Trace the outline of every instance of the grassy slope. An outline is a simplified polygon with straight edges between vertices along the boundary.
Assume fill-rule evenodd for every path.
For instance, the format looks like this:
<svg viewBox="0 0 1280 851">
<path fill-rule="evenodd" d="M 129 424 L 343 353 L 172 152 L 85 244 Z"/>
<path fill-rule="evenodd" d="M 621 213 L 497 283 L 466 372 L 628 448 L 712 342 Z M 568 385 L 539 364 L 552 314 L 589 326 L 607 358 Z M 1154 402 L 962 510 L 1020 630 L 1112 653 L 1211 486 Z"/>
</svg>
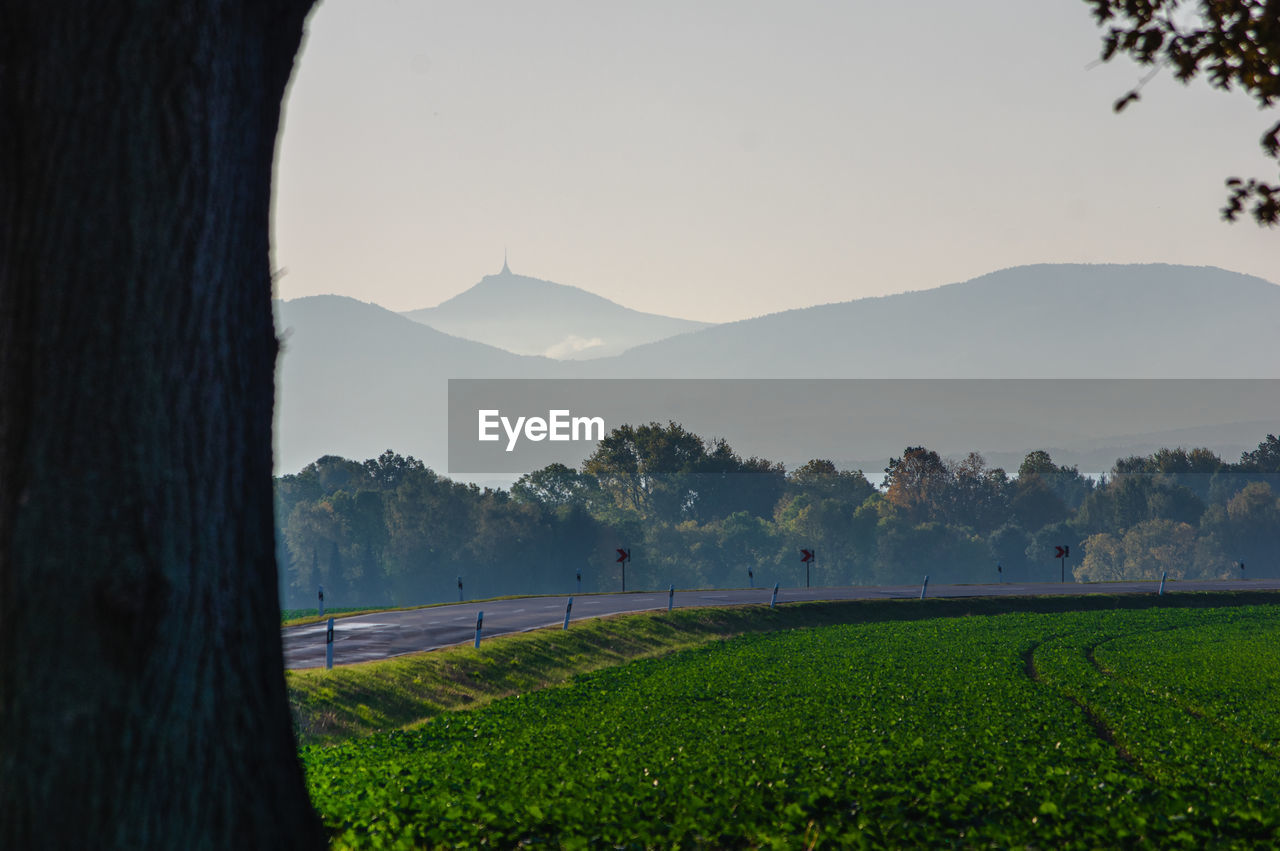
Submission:
<svg viewBox="0 0 1280 851">
<path fill-rule="evenodd" d="M 417 725 L 446 711 L 467 708 L 498 698 L 564 683 L 576 674 L 693 647 L 745 633 L 859 622 L 998 614 L 1017 611 L 1050 612 L 1164 606 L 1209 607 L 1277 603 L 1280 594 L 1270 592 L 1172 594 L 1165 596 L 1106 596 L 849 601 L 845 602 L 788 604 L 772 610 L 762 606 L 692 609 L 605 618 L 574 623 L 569 630 L 547 629 L 486 639 L 480 649 L 464 646 L 372 663 L 287 673 L 289 695 L 300 742 L 308 745 Z"/>
</svg>

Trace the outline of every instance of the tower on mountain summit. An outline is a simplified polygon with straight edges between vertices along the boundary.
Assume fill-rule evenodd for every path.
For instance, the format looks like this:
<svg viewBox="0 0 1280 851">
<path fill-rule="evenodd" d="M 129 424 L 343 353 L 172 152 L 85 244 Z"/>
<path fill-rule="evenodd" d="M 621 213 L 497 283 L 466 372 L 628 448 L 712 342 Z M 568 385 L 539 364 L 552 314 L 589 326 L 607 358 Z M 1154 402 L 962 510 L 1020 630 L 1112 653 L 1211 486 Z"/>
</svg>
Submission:
<svg viewBox="0 0 1280 851">
<path fill-rule="evenodd" d="M 508 266 L 506 249 L 504 249 L 504 262 L 500 275 L 512 275 L 511 271 Z"/>
</svg>

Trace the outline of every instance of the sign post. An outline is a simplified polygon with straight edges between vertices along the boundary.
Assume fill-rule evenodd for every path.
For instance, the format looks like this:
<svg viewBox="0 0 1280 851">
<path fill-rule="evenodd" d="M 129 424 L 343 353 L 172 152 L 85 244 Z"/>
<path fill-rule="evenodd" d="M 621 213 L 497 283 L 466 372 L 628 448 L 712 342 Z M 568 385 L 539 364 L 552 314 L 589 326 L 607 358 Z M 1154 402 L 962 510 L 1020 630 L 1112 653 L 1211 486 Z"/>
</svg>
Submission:
<svg viewBox="0 0 1280 851">
<path fill-rule="evenodd" d="M 806 588 L 810 587 L 810 564 L 816 560 L 815 550 L 801 549 L 802 561 L 805 565 L 806 573 Z"/>
<path fill-rule="evenodd" d="M 621 581 L 622 587 L 624 593 L 626 589 L 625 579 L 626 563 L 631 560 L 631 552 L 630 548 L 617 548 L 618 557 L 616 561 L 622 565 Z"/>
<path fill-rule="evenodd" d="M 327 623 L 326 642 L 326 669 L 332 669 L 334 656 L 333 646 L 334 640 L 334 618 L 329 618 Z"/>
<path fill-rule="evenodd" d="M 1055 557 L 1060 558 L 1060 581 L 1065 584 L 1065 560 L 1069 555 L 1069 545 L 1057 545 L 1055 548 Z"/>
</svg>

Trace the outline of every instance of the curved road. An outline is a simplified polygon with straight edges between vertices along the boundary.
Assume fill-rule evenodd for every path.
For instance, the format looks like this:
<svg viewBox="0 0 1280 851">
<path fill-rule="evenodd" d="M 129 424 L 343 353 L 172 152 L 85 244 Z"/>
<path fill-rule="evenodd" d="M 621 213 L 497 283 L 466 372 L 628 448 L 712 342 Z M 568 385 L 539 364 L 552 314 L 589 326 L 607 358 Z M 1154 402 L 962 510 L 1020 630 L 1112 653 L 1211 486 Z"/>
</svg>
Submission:
<svg viewBox="0 0 1280 851">
<path fill-rule="evenodd" d="M 563 625 L 567 596 L 531 597 L 443 605 L 419 609 L 336 618 L 334 646 L 335 665 L 364 662 L 473 642 L 478 611 L 484 611 L 483 637 Z M 929 585 L 926 596 L 943 598 L 1101 594 L 1155 594 L 1158 582 L 1144 581 L 1088 584 L 1070 583 L 1010 583 L 995 585 Z M 571 622 L 608 615 L 665 609 L 668 604 L 668 591 L 615 594 L 574 595 Z M 920 585 L 879 587 L 780 588 L 778 602 L 823 601 L 920 597 Z M 282 629 L 287 669 L 322 667 L 325 663 L 326 625 L 322 623 Z M 772 588 L 676 591 L 673 600 L 675 608 L 769 604 Z M 1167 582 L 1166 593 L 1216 591 L 1280 591 L 1280 579 Z"/>
</svg>

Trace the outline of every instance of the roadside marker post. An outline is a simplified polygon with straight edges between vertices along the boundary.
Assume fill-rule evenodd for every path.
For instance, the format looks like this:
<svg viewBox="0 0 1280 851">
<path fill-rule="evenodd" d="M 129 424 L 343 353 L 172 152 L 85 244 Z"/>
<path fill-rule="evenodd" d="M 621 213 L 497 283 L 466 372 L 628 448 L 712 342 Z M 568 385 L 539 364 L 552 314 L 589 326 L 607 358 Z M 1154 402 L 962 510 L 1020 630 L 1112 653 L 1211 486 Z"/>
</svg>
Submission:
<svg viewBox="0 0 1280 851">
<path fill-rule="evenodd" d="M 626 588 L 625 577 L 626 563 L 631 560 L 631 552 L 630 548 L 620 548 L 616 548 L 618 555 L 616 562 L 622 564 L 621 573 L 622 592 L 625 592 Z"/>
<path fill-rule="evenodd" d="M 463 602 L 463 582 L 460 576 L 457 579 L 457 585 L 459 598 L 459 602 Z"/>
<path fill-rule="evenodd" d="M 1068 545 L 1055 545 L 1055 557 L 1060 558 L 1060 582 L 1065 583 L 1065 560 L 1069 555 L 1070 549 Z"/>
<path fill-rule="evenodd" d="M 1164 571 L 1161 578 L 1158 592 L 1158 596 L 1162 596 L 1167 575 L 1167 571 Z"/>
<path fill-rule="evenodd" d="M 477 619 L 475 631 L 474 647 L 479 648 L 481 640 L 483 617 L 483 612 L 482 610 L 477 613 Z"/>
<path fill-rule="evenodd" d="M 749 584 L 749 588 L 754 588 L 754 577 L 753 568 L 749 566 L 748 570 Z"/>
<path fill-rule="evenodd" d="M 779 587 L 779 583 L 775 583 L 772 594 L 770 605 L 771 609 L 775 608 L 778 594 Z"/>
<path fill-rule="evenodd" d="M 562 629 L 567 630 L 569 625 L 573 600 L 572 596 L 568 598 L 563 626 Z"/>
<path fill-rule="evenodd" d="M 324 597 L 324 589 L 322 585 L 318 588 L 318 616 L 323 617 L 325 612 Z"/>
<path fill-rule="evenodd" d="M 581 584 L 582 576 L 580 568 L 576 570 L 577 592 L 579 594 L 581 594 Z"/>
<path fill-rule="evenodd" d="M 925 599 L 929 577 L 925 575 L 920 594 L 920 598 L 921 600 Z"/>
<path fill-rule="evenodd" d="M 668 612 L 672 611 L 674 599 L 674 584 L 669 585 L 669 595 Z"/>
<path fill-rule="evenodd" d="M 334 618 L 329 618 L 327 623 L 326 640 L 326 669 L 331 670 L 333 666 L 334 654 L 333 646 L 334 642 Z"/>
</svg>

